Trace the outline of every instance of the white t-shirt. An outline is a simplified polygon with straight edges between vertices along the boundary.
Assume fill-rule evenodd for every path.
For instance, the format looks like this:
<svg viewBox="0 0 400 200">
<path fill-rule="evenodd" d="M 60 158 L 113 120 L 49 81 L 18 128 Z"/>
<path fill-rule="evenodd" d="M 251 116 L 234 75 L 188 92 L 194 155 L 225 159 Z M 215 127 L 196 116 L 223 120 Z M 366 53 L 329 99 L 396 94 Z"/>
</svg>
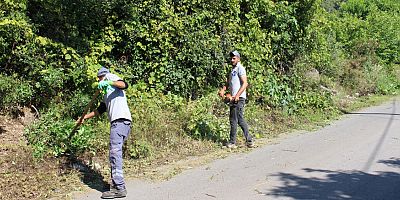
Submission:
<svg viewBox="0 0 400 200">
<path fill-rule="evenodd" d="M 229 88 L 231 92 L 231 95 L 234 96 L 237 94 L 242 84 L 243 84 L 240 79 L 240 76 L 246 75 L 246 73 L 245 69 L 241 64 L 239 61 L 237 64 L 232 70 L 229 76 Z M 244 90 L 240 96 L 240 97 L 245 98 L 246 98 L 246 90 Z"/>
<path fill-rule="evenodd" d="M 111 122 L 117 119 L 126 119 L 132 121 L 131 114 L 127 103 L 127 99 L 125 93 L 125 91 L 116 87 L 112 86 L 112 90 L 107 90 L 107 92 L 104 96 L 103 101 L 106 105 L 109 120 Z M 103 80 L 108 80 L 115 81 L 122 80 L 121 78 L 114 74 L 109 73 L 105 75 L 105 79 Z"/>
</svg>

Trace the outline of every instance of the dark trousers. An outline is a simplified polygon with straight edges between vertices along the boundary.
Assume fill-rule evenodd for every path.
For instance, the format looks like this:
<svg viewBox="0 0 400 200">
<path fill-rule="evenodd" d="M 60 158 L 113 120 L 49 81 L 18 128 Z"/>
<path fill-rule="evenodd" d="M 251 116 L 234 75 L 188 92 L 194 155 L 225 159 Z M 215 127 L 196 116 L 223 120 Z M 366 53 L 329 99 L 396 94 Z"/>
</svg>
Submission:
<svg viewBox="0 0 400 200">
<path fill-rule="evenodd" d="M 250 142 L 252 141 L 252 137 L 249 133 L 249 129 L 247 123 L 244 118 L 244 110 L 245 100 L 244 98 L 240 98 L 238 102 L 231 103 L 230 108 L 230 128 L 231 126 L 230 135 L 230 143 L 236 144 L 237 130 L 237 125 L 239 124 L 244 134 L 244 136 L 246 140 L 246 142 Z"/>
</svg>

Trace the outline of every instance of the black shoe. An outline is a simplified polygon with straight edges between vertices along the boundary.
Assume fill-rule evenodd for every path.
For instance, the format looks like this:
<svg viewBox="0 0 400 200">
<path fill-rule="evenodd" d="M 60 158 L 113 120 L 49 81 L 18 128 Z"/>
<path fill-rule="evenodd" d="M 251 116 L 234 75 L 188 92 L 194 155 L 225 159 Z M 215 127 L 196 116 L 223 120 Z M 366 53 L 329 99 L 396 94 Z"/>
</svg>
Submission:
<svg viewBox="0 0 400 200">
<path fill-rule="evenodd" d="M 250 148 L 254 148 L 255 146 L 255 145 L 254 141 L 250 141 L 246 142 L 247 147 Z"/>
<path fill-rule="evenodd" d="M 107 199 L 122 198 L 126 197 L 127 193 L 127 190 L 125 189 L 119 189 L 111 188 L 110 191 L 103 192 L 101 198 L 103 199 Z"/>
</svg>

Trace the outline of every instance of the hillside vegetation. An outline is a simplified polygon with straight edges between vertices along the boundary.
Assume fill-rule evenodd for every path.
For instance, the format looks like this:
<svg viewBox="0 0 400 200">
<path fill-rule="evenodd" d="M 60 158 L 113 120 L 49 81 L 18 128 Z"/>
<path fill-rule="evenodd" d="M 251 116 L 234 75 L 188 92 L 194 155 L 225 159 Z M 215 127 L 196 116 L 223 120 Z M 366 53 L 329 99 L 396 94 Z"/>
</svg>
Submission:
<svg viewBox="0 0 400 200">
<path fill-rule="evenodd" d="M 250 86 L 247 90 L 249 97 L 246 114 L 252 133 L 257 138 L 269 138 L 289 128 L 299 128 L 300 125 L 332 118 L 348 106 L 353 97 L 396 94 L 400 88 L 400 2 L 396 0 L 276 0 L 196 0 L 142 0 L 136 1 L 114 0 L 5 0 L 0 3 L 0 108 L 3 114 L 18 117 L 24 107 L 32 108 L 37 114 L 37 120 L 25 128 L 24 136 L 28 144 L 26 153 L 36 162 L 64 163 L 65 156 L 76 159 L 90 160 L 89 165 L 93 164 L 93 158 L 107 158 L 109 124 L 105 116 L 87 121 L 72 138 L 68 138 L 76 120 L 82 113 L 95 91 L 96 73 L 100 66 L 105 66 L 128 82 L 130 86 L 126 91 L 133 119 L 132 133 L 126 145 L 125 153 L 128 167 L 140 171 L 141 165 L 160 164 L 192 155 L 202 155 L 222 145 L 229 137 L 228 108 L 217 96 L 217 88 L 221 86 L 230 67 L 228 55 L 231 50 L 238 50 L 242 56 L 242 63 L 246 68 Z M 40 191 L 20 194 L 19 198 L 41 198 L 54 195 L 54 189 L 45 188 Z M 106 177 L 108 168 L 103 167 L 98 172 Z M 8 146 L 1 151 L 14 151 Z M 23 172 L 13 172 L 22 176 Z"/>
</svg>

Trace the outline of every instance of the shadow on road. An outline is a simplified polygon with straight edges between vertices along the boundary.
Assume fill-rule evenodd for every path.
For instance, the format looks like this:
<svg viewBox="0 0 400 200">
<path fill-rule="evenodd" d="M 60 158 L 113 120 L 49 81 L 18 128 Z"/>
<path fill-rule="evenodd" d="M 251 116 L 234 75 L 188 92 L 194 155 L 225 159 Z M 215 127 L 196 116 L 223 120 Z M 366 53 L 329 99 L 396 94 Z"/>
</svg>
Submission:
<svg viewBox="0 0 400 200">
<path fill-rule="evenodd" d="M 374 112 L 376 113 L 372 112 L 349 112 L 345 110 L 340 110 L 343 114 L 356 115 L 387 115 L 396 116 L 400 116 L 400 114 L 398 113 L 386 113 Z"/>
<path fill-rule="evenodd" d="M 353 112 L 355 113 L 344 111 L 346 110 L 342 110 L 340 111 L 346 114 L 368 115 L 389 115 L 390 117 L 388 122 L 379 140 L 370 156 L 363 169 L 361 170 L 364 172 L 368 172 L 371 166 L 382 147 L 384 141 L 387 137 L 389 133 L 391 127 L 393 123 L 396 119 L 394 118 L 398 115 L 400 115 L 396 113 L 396 100 L 393 100 L 392 103 L 392 112 L 390 113 L 378 113 Z"/>
<path fill-rule="evenodd" d="M 343 114 L 356 115 L 385 115 L 396 116 L 400 116 L 400 113 L 395 113 L 396 109 L 396 100 L 393 100 L 392 103 L 392 111 L 391 113 L 375 112 L 350 112 L 343 109 L 339 109 Z"/>
<path fill-rule="evenodd" d="M 383 145 L 384 140 L 386 139 L 396 118 L 400 114 L 396 113 L 396 101 L 393 101 L 390 113 L 378 112 L 349 112 L 342 110 L 344 114 L 368 115 L 385 115 L 389 116 L 387 124 L 378 141 L 366 164 L 362 170 L 342 171 L 336 171 L 306 168 L 302 169 L 307 175 L 303 176 L 287 173 L 281 173 L 273 174 L 272 177 L 278 177 L 283 185 L 266 190 L 263 194 L 270 197 L 273 196 L 277 198 L 310 199 L 319 199 L 317 200 L 332 199 L 373 200 L 378 199 L 396 200 L 400 199 L 400 173 L 398 173 L 400 166 L 400 158 L 391 158 L 387 160 L 382 160 L 376 161 L 376 157 Z M 383 164 L 396 169 L 393 171 L 387 171 L 369 172 L 370 168 L 373 163 Z"/>
<path fill-rule="evenodd" d="M 377 162 L 380 163 L 385 164 L 391 167 L 395 167 L 400 168 L 400 158 L 392 158 L 389 160 L 382 160 Z"/>
<path fill-rule="evenodd" d="M 99 172 L 93 169 L 80 159 L 73 157 L 69 157 L 67 162 L 70 168 L 72 168 L 77 169 L 80 173 L 80 177 L 82 182 L 91 188 L 96 190 L 100 192 L 104 192 L 108 190 L 110 186 L 108 182 L 104 181 L 104 176 Z"/>
<path fill-rule="evenodd" d="M 318 174 L 318 177 L 325 177 L 323 178 L 307 178 L 287 173 L 279 173 L 272 176 L 278 176 L 285 186 L 274 188 L 268 192 L 265 193 L 266 196 L 274 196 L 278 198 L 289 197 L 295 199 L 316 199 L 320 200 L 325 199 L 354 199 L 358 200 L 375 199 L 400 199 L 400 174 L 393 172 L 380 172 L 372 174 L 359 171 L 335 171 L 316 169 L 305 168 L 304 171 L 311 174 L 313 176 Z M 400 159 L 391 158 L 393 159 L 380 161 L 378 162 L 389 166 L 399 168 L 400 166 Z"/>
</svg>

